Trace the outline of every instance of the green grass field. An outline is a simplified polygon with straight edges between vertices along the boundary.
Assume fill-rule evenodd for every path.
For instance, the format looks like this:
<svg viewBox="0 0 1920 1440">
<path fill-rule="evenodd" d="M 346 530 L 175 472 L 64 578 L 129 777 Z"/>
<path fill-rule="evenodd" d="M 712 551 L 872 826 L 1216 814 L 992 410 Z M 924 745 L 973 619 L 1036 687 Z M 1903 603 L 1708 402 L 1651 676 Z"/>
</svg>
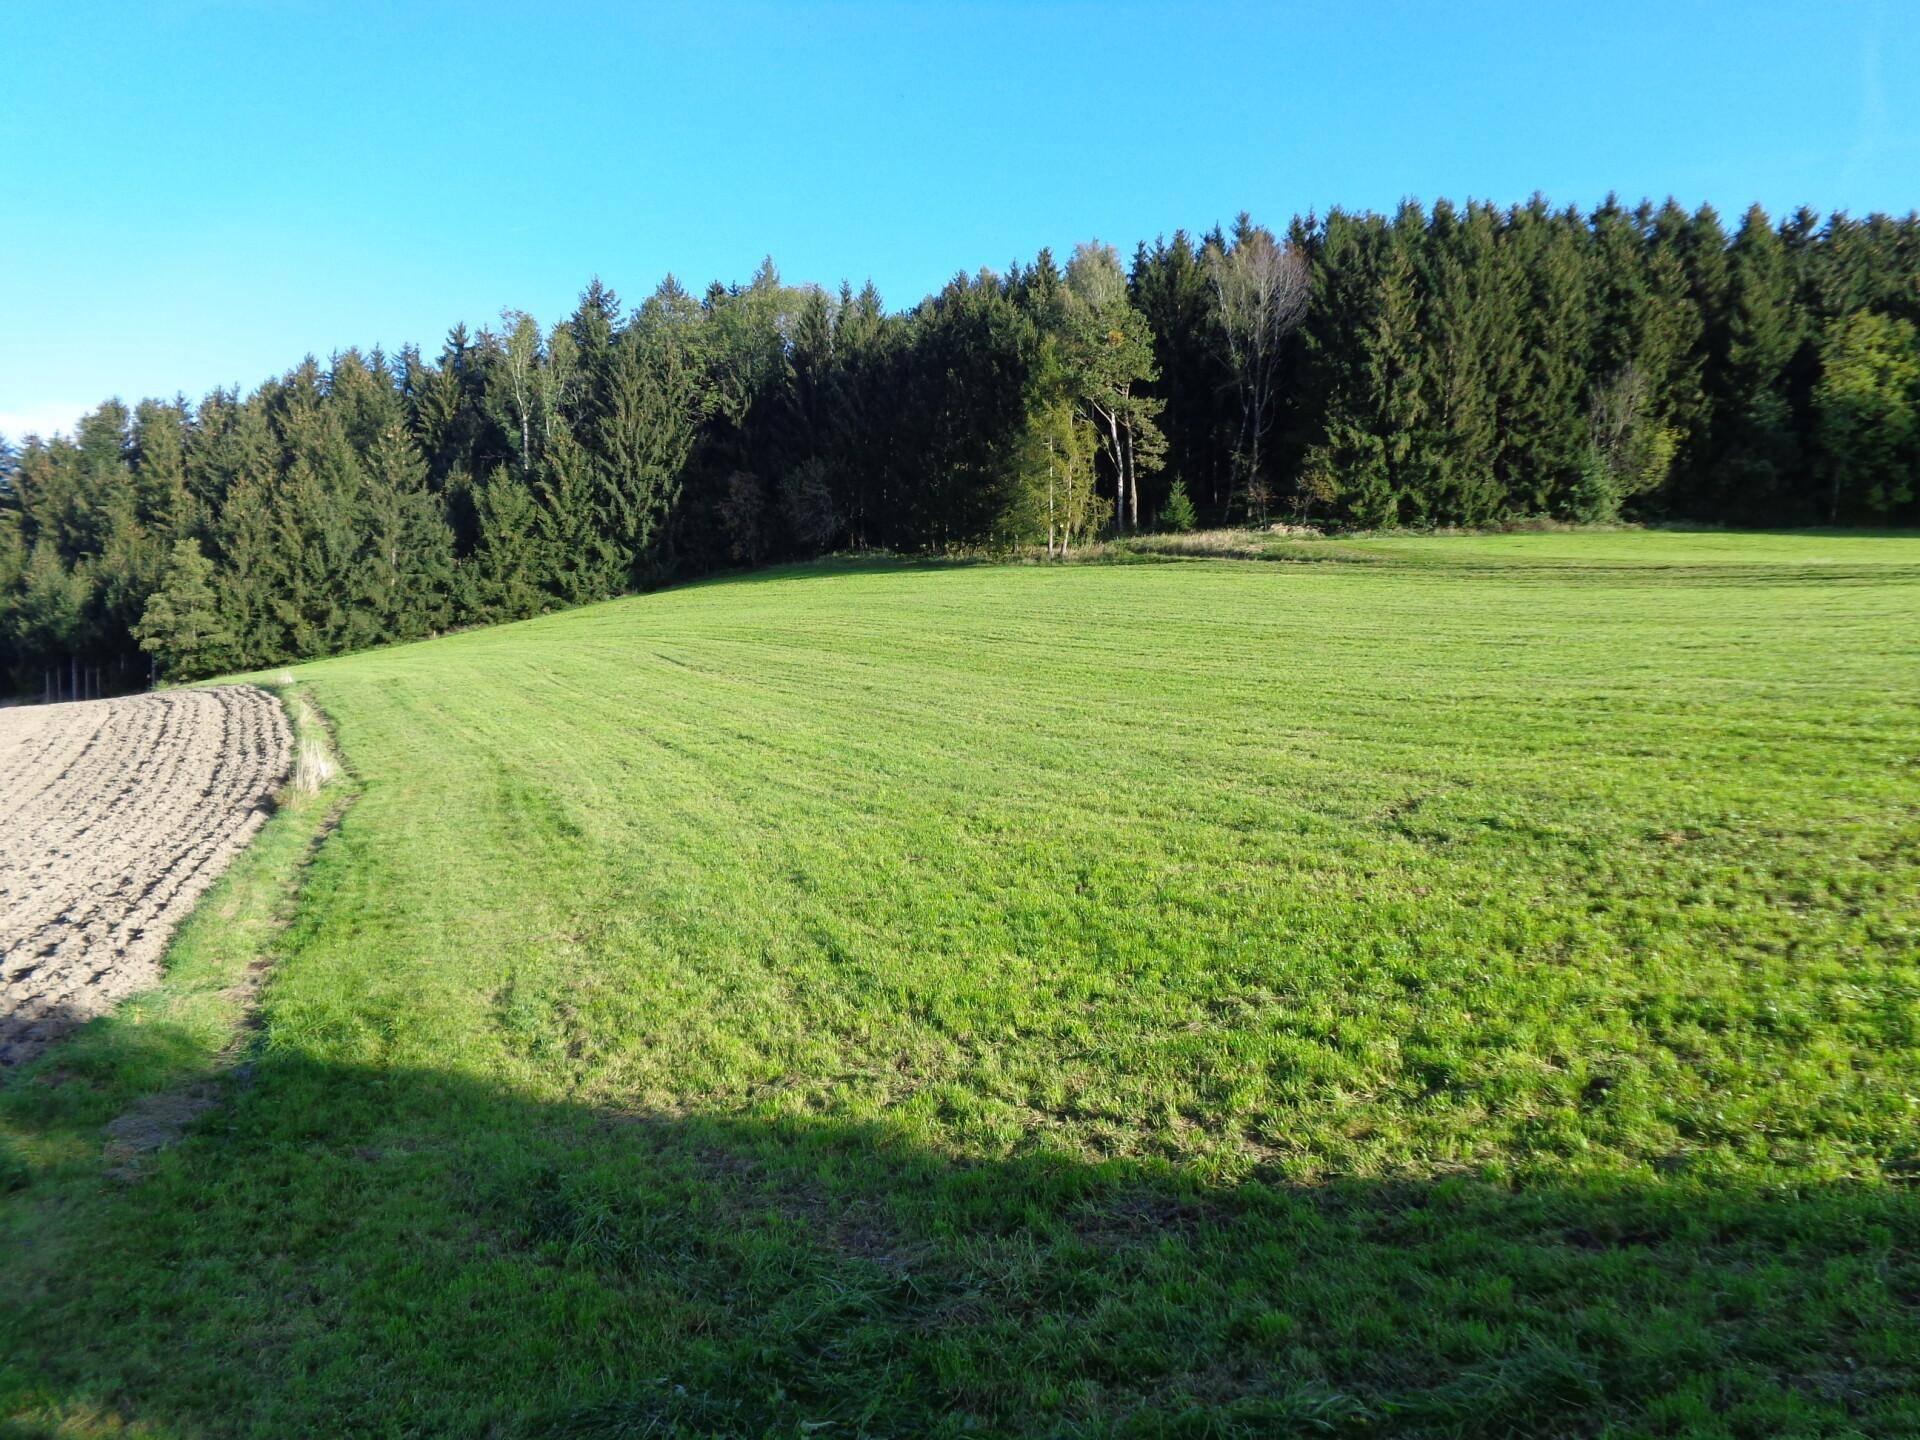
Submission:
<svg viewBox="0 0 1920 1440">
<path fill-rule="evenodd" d="M 279 814 L 177 941 L 169 982 L 0 1090 L 0 1408 L 21 1435 L 952 1435 L 1913 1436 L 1920 1420 L 1920 538 L 1626 533 L 1274 543 L 1292 563 L 1198 559 L 1070 567 L 843 563 L 729 579 L 296 670 L 332 722 L 351 781 Z M 184 1091 L 219 1098 L 177 1144 L 127 1159 L 100 1127 Z M 232 986 L 267 958 L 252 1031 Z M 353 805 L 316 851 L 323 817 L 351 790 Z"/>
</svg>

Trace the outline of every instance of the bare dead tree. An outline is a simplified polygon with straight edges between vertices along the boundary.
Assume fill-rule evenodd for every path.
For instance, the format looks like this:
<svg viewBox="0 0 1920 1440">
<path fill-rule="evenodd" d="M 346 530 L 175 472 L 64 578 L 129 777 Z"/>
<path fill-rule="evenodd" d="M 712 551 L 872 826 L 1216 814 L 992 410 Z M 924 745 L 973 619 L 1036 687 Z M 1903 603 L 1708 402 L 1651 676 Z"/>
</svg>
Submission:
<svg viewBox="0 0 1920 1440">
<path fill-rule="evenodd" d="M 1223 333 L 1243 415 L 1235 451 L 1238 497 L 1254 518 L 1260 518 L 1272 489 L 1264 473 L 1264 443 L 1273 419 L 1284 342 L 1303 320 L 1309 300 L 1310 274 L 1306 259 L 1293 246 L 1281 244 L 1268 229 L 1254 225 L 1243 211 L 1228 244 L 1208 243 L 1204 257 L 1215 288 Z"/>
</svg>

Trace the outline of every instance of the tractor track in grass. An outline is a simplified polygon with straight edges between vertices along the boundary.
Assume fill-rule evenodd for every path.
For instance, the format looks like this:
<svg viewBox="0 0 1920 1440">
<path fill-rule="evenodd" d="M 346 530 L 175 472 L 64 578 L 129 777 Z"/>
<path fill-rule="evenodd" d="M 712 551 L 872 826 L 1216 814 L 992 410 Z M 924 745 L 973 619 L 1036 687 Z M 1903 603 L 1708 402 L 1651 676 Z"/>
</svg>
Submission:
<svg viewBox="0 0 1920 1440">
<path fill-rule="evenodd" d="M 155 984 L 171 932 L 266 818 L 290 767 L 293 733 L 275 697 L 252 686 L 223 686 L 67 704 L 0 710 L 0 1068 L 19 1064 L 128 995 Z"/>
</svg>

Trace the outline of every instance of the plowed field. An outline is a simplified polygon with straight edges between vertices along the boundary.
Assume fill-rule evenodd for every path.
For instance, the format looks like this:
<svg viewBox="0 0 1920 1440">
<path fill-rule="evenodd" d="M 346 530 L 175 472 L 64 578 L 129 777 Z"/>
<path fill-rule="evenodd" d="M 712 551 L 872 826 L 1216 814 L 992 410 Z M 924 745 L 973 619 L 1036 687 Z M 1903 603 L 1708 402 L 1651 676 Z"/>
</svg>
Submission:
<svg viewBox="0 0 1920 1440">
<path fill-rule="evenodd" d="M 279 703 L 267 692 L 248 686 L 226 686 L 83 703 L 0 709 L 0 1065 L 16 1064 L 125 996 L 154 982 L 167 936 L 268 814 L 266 801 L 288 772 L 291 735 Z"/>
</svg>

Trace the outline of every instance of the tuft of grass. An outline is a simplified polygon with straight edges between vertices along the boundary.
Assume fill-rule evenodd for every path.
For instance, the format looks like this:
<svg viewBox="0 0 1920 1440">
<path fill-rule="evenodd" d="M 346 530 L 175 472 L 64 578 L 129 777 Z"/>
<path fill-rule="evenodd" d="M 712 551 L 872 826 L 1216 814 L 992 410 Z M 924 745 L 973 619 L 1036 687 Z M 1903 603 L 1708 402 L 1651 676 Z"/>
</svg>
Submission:
<svg viewBox="0 0 1920 1440">
<path fill-rule="evenodd" d="M 330 749 L 321 737 L 305 737 L 298 742 L 294 764 L 289 783 L 294 790 L 301 794 L 316 795 L 337 777 L 337 766 Z"/>
<path fill-rule="evenodd" d="M 340 768 L 326 723 L 306 692 L 293 689 L 294 681 L 290 673 L 283 671 L 273 685 L 289 712 L 295 734 L 293 764 L 286 787 L 291 793 L 308 796 L 317 795 L 335 783 L 340 776 Z"/>
<path fill-rule="evenodd" d="M 1134 565 L 1008 566 L 844 562 L 759 573 L 298 669 L 330 721 L 357 803 L 318 851 L 277 818 L 183 934 L 165 990 L 0 1091 L 15 1188 L 0 1197 L 0 1412 L 29 1433 L 651 1435 L 1911 1435 L 1920 1431 L 1920 1201 L 1912 1182 L 1920 1076 L 1919 537 L 1568 532 L 1263 541 L 1330 564 L 1146 557 Z M 220 1101 L 130 1181 L 113 1177 L 99 1132 L 153 1077 L 218 1083 Z M 256 1036 L 229 1070 L 211 999 L 265 960 Z M 317 827 L 329 797 L 292 800 Z"/>
</svg>

